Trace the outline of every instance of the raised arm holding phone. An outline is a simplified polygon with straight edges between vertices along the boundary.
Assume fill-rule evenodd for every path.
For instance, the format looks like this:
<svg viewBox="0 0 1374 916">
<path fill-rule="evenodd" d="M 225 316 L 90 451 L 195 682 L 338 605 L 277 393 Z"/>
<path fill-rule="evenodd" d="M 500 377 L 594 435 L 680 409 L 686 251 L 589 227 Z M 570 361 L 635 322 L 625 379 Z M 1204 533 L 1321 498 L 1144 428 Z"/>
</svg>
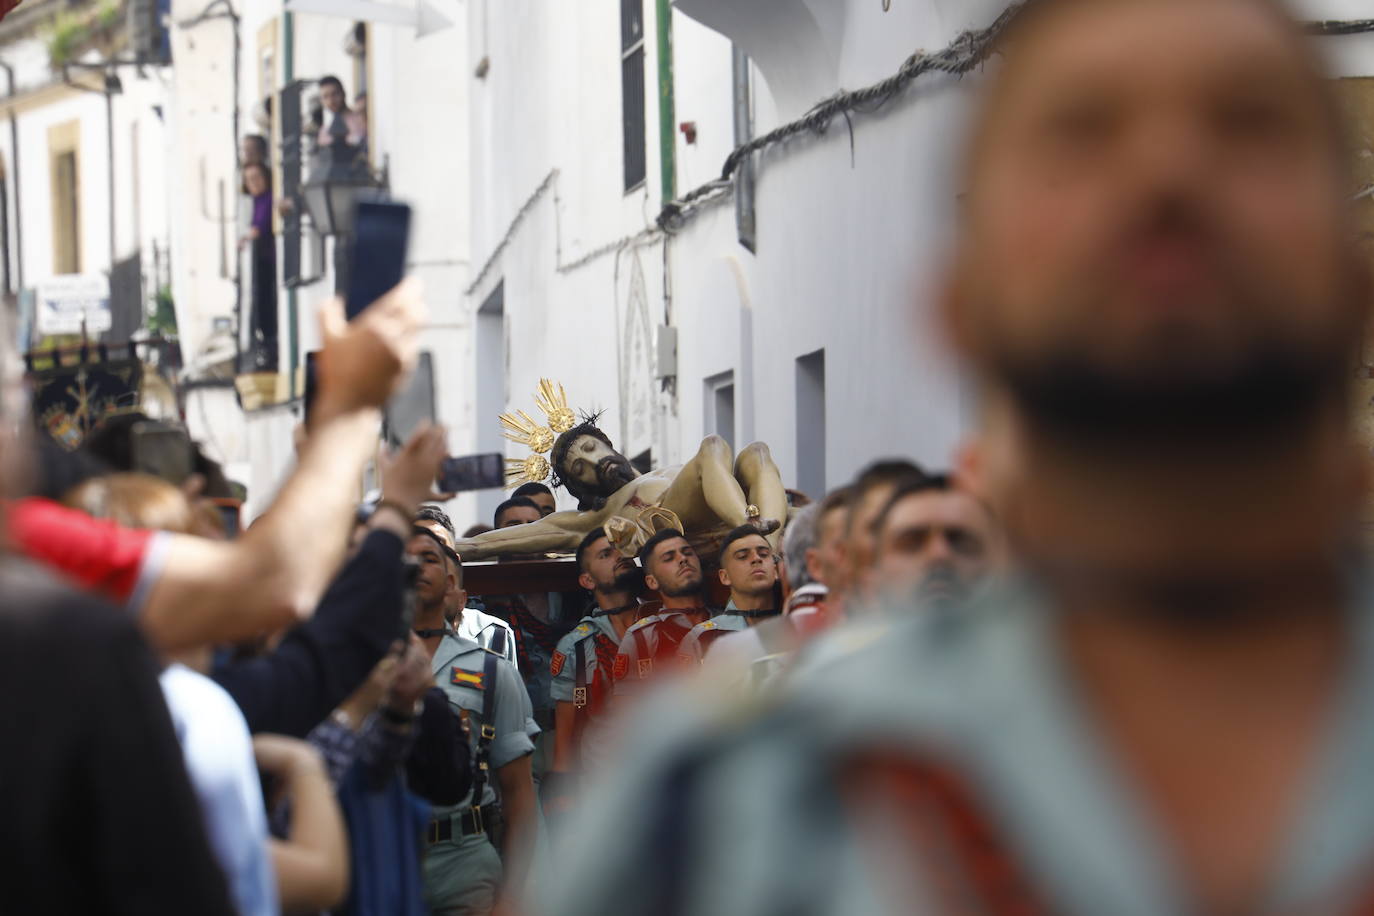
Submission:
<svg viewBox="0 0 1374 916">
<path fill-rule="evenodd" d="M 313 409 L 310 439 L 300 453 L 298 465 L 265 515 L 236 541 L 225 544 L 191 537 L 130 532 L 41 501 L 25 501 L 10 507 L 9 533 L 17 549 L 134 608 L 149 639 L 163 650 L 238 640 L 278 628 L 310 615 L 342 561 L 364 464 L 374 455 L 382 405 L 405 380 L 415 361 L 418 331 L 426 315 L 419 285 L 408 280 L 346 322 L 341 302 L 332 301 L 321 310 L 324 344 L 318 362 L 318 399 Z M 421 496 L 401 491 L 386 496 L 412 512 Z"/>
</svg>

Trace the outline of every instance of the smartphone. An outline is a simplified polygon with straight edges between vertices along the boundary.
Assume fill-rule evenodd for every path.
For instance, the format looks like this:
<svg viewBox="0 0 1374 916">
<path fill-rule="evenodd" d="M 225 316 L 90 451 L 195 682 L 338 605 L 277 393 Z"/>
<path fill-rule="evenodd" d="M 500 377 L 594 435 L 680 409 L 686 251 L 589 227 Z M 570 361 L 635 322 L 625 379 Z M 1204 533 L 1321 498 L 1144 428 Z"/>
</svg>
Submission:
<svg viewBox="0 0 1374 916">
<path fill-rule="evenodd" d="M 304 373 L 304 424 L 308 429 L 310 425 L 312 411 L 318 391 L 318 366 L 317 361 L 320 351 L 310 351 L 305 354 Z"/>
<path fill-rule="evenodd" d="M 146 421 L 134 424 L 131 433 L 131 445 L 134 470 L 152 475 L 179 486 L 189 477 L 193 469 L 193 451 L 189 437 L 184 430 L 161 423 Z"/>
<path fill-rule="evenodd" d="M 502 453 L 497 452 L 447 458 L 442 462 L 438 486 L 441 491 L 447 493 L 467 492 L 477 490 L 501 488 L 505 486 L 505 461 Z"/>
<path fill-rule="evenodd" d="M 345 303 L 346 316 L 351 320 L 400 283 L 405 274 L 412 209 L 406 204 L 391 202 L 361 202 L 357 205 Z"/>
<path fill-rule="evenodd" d="M 387 440 L 394 446 L 403 445 L 421 424 L 427 422 L 431 424 L 435 423 L 435 393 L 433 363 L 431 352 L 420 352 L 416 367 L 406 388 L 392 397 L 385 410 Z"/>
</svg>

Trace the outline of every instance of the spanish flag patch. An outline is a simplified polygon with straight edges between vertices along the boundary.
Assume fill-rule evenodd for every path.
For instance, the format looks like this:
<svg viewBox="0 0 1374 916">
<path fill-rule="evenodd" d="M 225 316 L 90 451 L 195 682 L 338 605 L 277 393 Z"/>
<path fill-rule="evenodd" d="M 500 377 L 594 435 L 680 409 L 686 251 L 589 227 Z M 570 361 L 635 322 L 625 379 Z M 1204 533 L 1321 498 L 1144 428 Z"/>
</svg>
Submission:
<svg viewBox="0 0 1374 916">
<path fill-rule="evenodd" d="M 484 689 L 484 675 L 480 672 L 470 672 L 455 666 L 451 670 L 451 684 L 471 687 L 478 690 Z"/>
<path fill-rule="evenodd" d="M 560 675 L 566 661 L 566 656 L 559 651 L 555 651 L 552 657 L 551 664 L 551 672 L 552 676 L 556 677 Z"/>
</svg>

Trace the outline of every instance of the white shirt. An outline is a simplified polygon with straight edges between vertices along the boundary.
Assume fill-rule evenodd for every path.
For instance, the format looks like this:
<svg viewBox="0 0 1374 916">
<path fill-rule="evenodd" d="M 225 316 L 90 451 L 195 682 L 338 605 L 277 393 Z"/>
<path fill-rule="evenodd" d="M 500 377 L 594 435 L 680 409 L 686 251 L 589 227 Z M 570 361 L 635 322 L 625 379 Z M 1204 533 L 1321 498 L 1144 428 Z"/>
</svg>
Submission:
<svg viewBox="0 0 1374 916">
<path fill-rule="evenodd" d="M 182 750 L 190 781 L 200 803 L 210 844 L 224 874 L 237 910 L 243 916 L 277 916 L 280 912 L 277 888 L 269 850 L 266 812 L 247 723 L 231 696 L 214 681 L 182 665 L 172 663 L 160 675 L 160 682 Z"/>
</svg>

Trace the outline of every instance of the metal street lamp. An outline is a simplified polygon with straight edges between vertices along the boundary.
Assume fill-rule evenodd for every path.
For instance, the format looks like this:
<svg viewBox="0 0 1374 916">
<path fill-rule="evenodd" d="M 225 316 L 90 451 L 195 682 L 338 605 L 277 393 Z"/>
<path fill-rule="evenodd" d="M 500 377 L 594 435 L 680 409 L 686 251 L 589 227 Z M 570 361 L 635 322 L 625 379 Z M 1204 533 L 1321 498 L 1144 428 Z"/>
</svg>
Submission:
<svg viewBox="0 0 1374 916">
<path fill-rule="evenodd" d="M 373 175 L 360 148 L 342 142 L 320 148 L 312 159 L 309 177 L 301 188 L 305 205 L 318 232 L 324 236 L 348 237 L 352 234 L 357 203 L 384 199 L 386 195 L 386 182 Z"/>
</svg>

